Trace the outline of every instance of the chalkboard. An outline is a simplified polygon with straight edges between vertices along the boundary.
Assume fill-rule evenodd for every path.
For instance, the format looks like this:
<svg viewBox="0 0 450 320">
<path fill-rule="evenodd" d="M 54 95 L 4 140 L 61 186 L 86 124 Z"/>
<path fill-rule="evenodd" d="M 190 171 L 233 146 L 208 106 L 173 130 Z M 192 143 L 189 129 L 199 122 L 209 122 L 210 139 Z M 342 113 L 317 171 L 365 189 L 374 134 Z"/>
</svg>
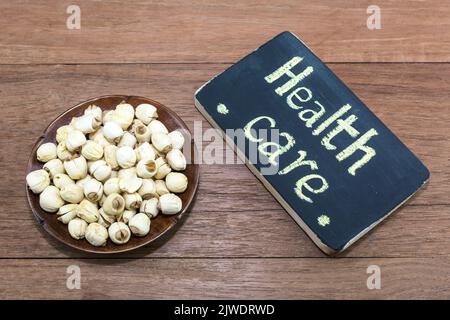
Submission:
<svg viewBox="0 0 450 320">
<path fill-rule="evenodd" d="M 253 172 L 318 246 L 327 254 L 334 254 L 344 250 L 391 213 L 425 184 L 429 177 L 429 172 L 421 162 L 365 105 L 299 38 L 290 32 L 283 32 L 202 86 L 195 94 L 195 105 L 215 128 L 220 129 L 224 137 Z"/>
</svg>

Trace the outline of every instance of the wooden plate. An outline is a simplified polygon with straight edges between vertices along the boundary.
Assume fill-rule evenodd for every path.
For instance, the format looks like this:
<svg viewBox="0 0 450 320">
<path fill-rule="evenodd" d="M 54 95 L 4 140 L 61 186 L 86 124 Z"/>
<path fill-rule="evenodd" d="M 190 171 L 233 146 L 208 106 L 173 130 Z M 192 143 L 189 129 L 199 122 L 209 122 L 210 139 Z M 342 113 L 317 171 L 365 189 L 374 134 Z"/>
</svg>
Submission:
<svg viewBox="0 0 450 320">
<path fill-rule="evenodd" d="M 28 202 L 35 217 L 47 232 L 60 241 L 74 248 L 87 252 L 105 254 L 124 252 L 132 250 L 151 243 L 174 227 L 187 213 L 193 203 L 198 186 L 199 180 L 199 166 L 195 162 L 195 147 L 192 139 L 191 141 L 191 160 L 188 164 L 186 170 L 183 172 L 188 178 L 189 183 L 188 188 L 185 192 L 179 195 L 182 200 L 183 205 L 182 210 L 179 214 L 171 216 L 167 216 L 160 214 L 152 220 L 150 232 L 147 236 L 143 237 L 132 236 L 128 243 L 121 245 L 117 245 L 108 239 L 107 245 L 103 247 L 95 247 L 89 244 L 85 239 L 81 240 L 75 240 L 70 236 L 66 225 L 57 220 L 56 214 L 46 212 L 39 207 L 39 195 L 32 193 L 30 189 L 26 187 Z M 170 109 L 159 103 L 150 99 L 134 96 L 113 95 L 111 96 L 104 96 L 88 100 L 73 107 L 53 120 L 33 147 L 28 163 L 27 174 L 32 171 L 42 168 L 43 164 L 37 161 L 36 156 L 37 149 L 42 143 L 51 142 L 55 142 L 56 131 L 60 126 L 68 124 L 73 117 L 82 115 L 84 110 L 91 104 L 95 104 L 105 110 L 114 109 L 116 105 L 123 101 L 132 105 L 135 107 L 142 103 L 149 103 L 157 107 L 159 118 L 166 126 L 171 131 L 177 129 L 183 129 L 188 131 L 188 128 L 178 115 Z"/>
</svg>

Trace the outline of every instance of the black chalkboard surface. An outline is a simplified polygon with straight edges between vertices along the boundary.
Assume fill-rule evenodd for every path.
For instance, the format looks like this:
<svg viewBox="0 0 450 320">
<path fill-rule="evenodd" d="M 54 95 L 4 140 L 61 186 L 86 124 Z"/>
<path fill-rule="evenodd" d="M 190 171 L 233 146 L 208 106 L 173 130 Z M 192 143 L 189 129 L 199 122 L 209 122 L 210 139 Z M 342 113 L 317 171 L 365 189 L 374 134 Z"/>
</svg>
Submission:
<svg viewBox="0 0 450 320">
<path fill-rule="evenodd" d="M 425 184 L 429 177 L 429 171 L 421 162 L 365 105 L 341 80 L 292 33 L 283 32 L 202 86 L 195 94 L 195 105 L 212 125 L 221 130 L 225 138 L 252 171 L 320 248 L 329 255 L 341 252 L 391 213 Z"/>
</svg>

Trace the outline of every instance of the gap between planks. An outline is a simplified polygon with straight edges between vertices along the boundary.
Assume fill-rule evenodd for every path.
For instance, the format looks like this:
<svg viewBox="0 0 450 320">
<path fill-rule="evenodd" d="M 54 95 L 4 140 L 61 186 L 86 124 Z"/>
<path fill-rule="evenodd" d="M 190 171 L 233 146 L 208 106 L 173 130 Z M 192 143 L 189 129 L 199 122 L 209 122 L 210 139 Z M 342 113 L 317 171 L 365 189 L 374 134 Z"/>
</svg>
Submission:
<svg viewBox="0 0 450 320">
<path fill-rule="evenodd" d="M 200 62 L 178 61 L 173 62 L 165 61 L 160 62 L 104 62 L 68 63 L 0 63 L 0 67 L 3 66 L 84 66 L 107 65 L 177 65 L 231 65 L 236 63 L 239 61 L 218 61 L 214 62 L 208 61 Z M 382 64 L 391 65 L 414 65 L 431 64 L 435 65 L 442 64 L 450 64 L 450 61 L 416 61 L 412 62 L 392 61 L 384 61 L 379 62 L 367 61 L 332 61 L 328 62 L 326 61 L 322 61 L 327 65 L 342 65 L 346 64 L 353 65 L 384 65 Z"/>
<path fill-rule="evenodd" d="M 446 258 L 446 256 L 427 257 L 413 256 L 403 256 L 399 257 L 389 256 L 351 256 L 333 257 L 324 255 L 322 256 L 281 256 L 277 257 L 271 256 L 222 256 L 224 257 L 211 256 L 162 257 L 160 256 L 153 257 L 149 256 L 123 257 L 118 256 L 116 257 L 106 257 L 100 256 L 84 257 L 80 256 L 68 257 L 0 257 L 0 261 L 5 260 L 121 260 L 125 261 L 142 260 L 259 260 L 263 259 L 268 260 L 277 260 L 294 259 L 303 260 L 322 259 L 345 260 L 358 260 L 385 259 L 393 259 L 397 260 L 406 259 L 414 259 L 425 260 Z"/>
</svg>

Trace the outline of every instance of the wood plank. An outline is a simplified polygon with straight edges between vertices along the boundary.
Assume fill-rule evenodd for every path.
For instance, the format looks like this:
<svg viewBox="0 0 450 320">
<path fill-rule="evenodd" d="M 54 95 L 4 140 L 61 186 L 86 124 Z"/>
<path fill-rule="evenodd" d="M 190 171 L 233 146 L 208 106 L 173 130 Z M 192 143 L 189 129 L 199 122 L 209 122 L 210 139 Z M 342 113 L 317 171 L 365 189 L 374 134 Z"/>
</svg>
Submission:
<svg viewBox="0 0 450 320">
<path fill-rule="evenodd" d="M 147 96 L 164 103 L 180 114 L 194 132 L 194 121 L 200 121 L 204 130 L 211 127 L 193 106 L 193 91 L 227 65 L 196 65 L 195 69 L 188 65 L 87 65 L 83 66 L 0 66 L 0 91 L 3 96 L 4 105 L 3 111 L 8 115 L 0 119 L 1 148 L 16 156 L 4 156 L 0 171 L 6 182 L 0 186 L 0 191 L 9 196 L 23 195 L 23 181 L 8 172 L 20 173 L 25 167 L 31 146 L 50 121 L 69 107 L 90 97 L 107 94 L 123 93 Z M 368 65 L 362 64 L 342 65 L 332 65 L 334 70 L 409 147 L 421 158 L 431 171 L 431 180 L 425 191 L 412 200 L 410 204 L 447 204 L 450 191 L 450 175 L 447 169 L 450 150 L 450 141 L 447 136 L 450 115 L 448 102 L 450 95 L 446 89 L 450 83 L 450 65 L 421 64 L 407 65 Z M 236 197 L 242 198 L 242 190 L 253 190 L 255 208 L 279 208 L 276 202 L 243 166 L 230 168 L 233 175 L 217 166 L 204 166 L 201 181 L 211 193 L 235 194 L 234 198 L 227 198 L 232 204 Z M 439 73 L 439 83 L 434 81 Z"/>
<path fill-rule="evenodd" d="M 108 260 L 37 259 L 21 260 L 1 260 L 2 278 L 0 285 L 0 298 L 44 299 L 127 299 L 193 299 L 225 298 L 244 299 L 374 299 L 379 298 L 402 299 L 450 299 L 450 283 L 449 258 L 423 259 L 384 259 L 380 258 L 362 259 L 260 259 L 190 259 Z M 81 290 L 68 290 L 65 284 L 69 275 L 65 272 L 70 265 L 79 265 L 81 276 Z M 381 272 L 381 290 L 369 290 L 366 284 L 368 276 L 366 270 L 369 265 L 379 265 Z"/>
<path fill-rule="evenodd" d="M 450 35 L 449 20 L 450 8 L 446 0 L 420 1 L 403 1 L 381 0 L 376 3 L 381 8 L 381 30 L 368 30 L 366 22 L 369 15 L 365 12 L 374 1 L 344 0 L 299 1 L 282 0 L 278 2 L 249 0 L 230 3 L 218 0 L 210 1 L 155 1 L 110 1 L 106 2 L 83 0 L 76 1 L 81 9 L 81 30 L 70 30 L 66 29 L 66 8 L 73 2 L 55 0 L 34 2 L 21 0 L 0 2 L 1 21 L 0 49 L 1 63 L 17 64 L 38 63 L 98 63 L 163 62 L 234 62 L 280 32 L 287 30 L 297 33 L 325 62 L 414 62 L 421 61 L 450 62 Z"/>
<path fill-rule="evenodd" d="M 227 66 L 223 65 L 169 65 L 86 65 L 44 66 L 0 66 L 0 88 L 5 116 L 0 118 L 0 145 L 2 165 L 0 171 L 2 177 L 0 206 L 9 209 L 0 211 L 1 242 L 0 257 L 81 257 L 80 253 L 69 250 L 50 239 L 33 221 L 24 195 L 24 171 L 32 144 L 52 118 L 78 102 L 97 95 L 120 93 L 143 95 L 160 101 L 175 109 L 192 129 L 195 121 L 204 120 L 193 106 L 193 93 L 202 83 Z M 450 149 L 447 134 L 450 115 L 448 103 L 450 95 L 446 89 L 450 82 L 450 64 L 418 64 L 358 64 L 344 65 L 339 64 L 330 66 L 413 151 L 417 153 L 432 171 L 430 184 L 405 206 L 346 254 L 353 257 L 384 256 L 399 257 L 449 255 L 448 222 L 450 182 L 448 163 Z M 234 256 L 301 257 L 322 255 L 273 198 L 243 165 L 215 165 L 201 165 L 201 182 L 198 197 L 193 211 L 183 227 L 164 246 L 145 248 L 129 256 L 190 257 L 209 256 L 213 257 Z M 19 220 L 19 231 L 10 227 Z M 210 126 L 202 121 L 204 130 Z"/>
</svg>

